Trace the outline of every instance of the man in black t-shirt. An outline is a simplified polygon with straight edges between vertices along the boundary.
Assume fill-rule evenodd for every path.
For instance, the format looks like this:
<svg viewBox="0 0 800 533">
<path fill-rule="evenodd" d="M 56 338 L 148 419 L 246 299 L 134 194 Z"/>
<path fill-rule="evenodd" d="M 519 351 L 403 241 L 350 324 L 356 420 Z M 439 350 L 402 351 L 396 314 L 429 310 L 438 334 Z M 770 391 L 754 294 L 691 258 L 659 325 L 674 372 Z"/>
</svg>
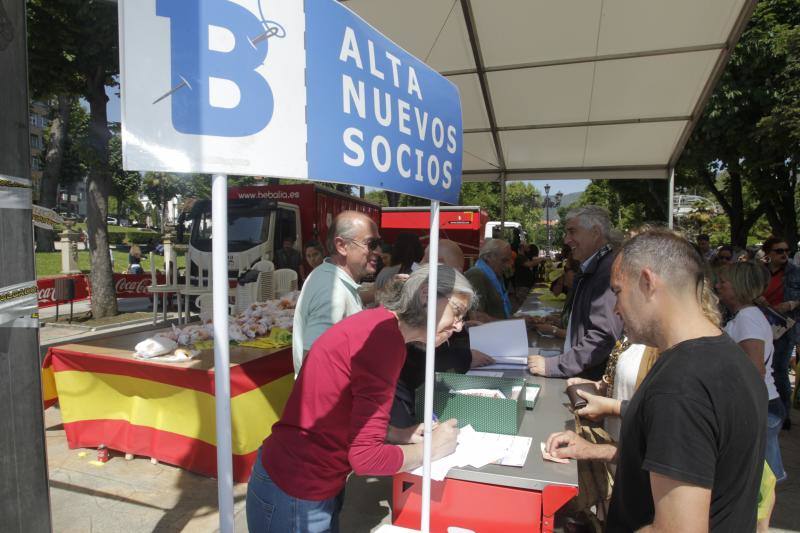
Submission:
<svg viewBox="0 0 800 533">
<path fill-rule="evenodd" d="M 699 298 L 704 271 L 702 258 L 687 241 L 667 231 L 653 231 L 639 235 L 624 245 L 612 268 L 611 286 L 618 298 L 616 308 L 632 341 L 658 347 L 662 354 L 633 397 L 623 419 L 615 482 L 606 531 L 634 531 L 653 523 L 655 529 L 671 531 L 755 531 L 757 500 L 764 459 L 767 395 L 763 380 L 742 350 L 704 316 Z"/>
<path fill-rule="evenodd" d="M 626 242 L 611 268 L 611 288 L 617 296 L 616 310 L 622 317 L 630 341 L 658 347 L 661 354 L 624 411 L 619 447 L 616 454 L 617 470 L 606 527 L 607 532 L 648 531 L 755 531 L 758 493 L 764 461 L 767 395 L 763 380 L 739 346 L 704 316 L 699 298 L 704 280 L 703 259 L 689 242 L 666 230 L 651 230 Z M 572 433 L 555 439 L 575 457 L 583 456 L 584 441 Z M 606 460 L 614 459 L 613 447 L 602 447 L 599 451 L 610 451 Z"/>
</svg>

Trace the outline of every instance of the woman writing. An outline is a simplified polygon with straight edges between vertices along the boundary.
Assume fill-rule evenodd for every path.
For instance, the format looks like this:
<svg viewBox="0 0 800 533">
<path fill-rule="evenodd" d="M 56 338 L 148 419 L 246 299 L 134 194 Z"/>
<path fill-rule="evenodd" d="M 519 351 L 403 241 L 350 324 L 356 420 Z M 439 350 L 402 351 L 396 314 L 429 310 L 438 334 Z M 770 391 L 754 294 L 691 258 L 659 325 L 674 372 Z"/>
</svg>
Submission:
<svg viewBox="0 0 800 533">
<path fill-rule="evenodd" d="M 247 517 L 250 531 L 299 532 L 338 531 L 338 517 L 343 501 L 343 492 L 347 476 L 352 471 L 360 475 L 388 475 L 415 469 L 422 464 L 422 440 L 420 426 L 389 434 L 389 418 L 397 380 L 405 359 L 407 343 L 424 343 L 426 338 L 428 285 L 428 266 L 413 273 L 401 287 L 383 300 L 383 305 L 346 318 L 329 329 L 312 346 L 290 396 L 280 421 L 275 424 L 261 448 L 248 486 Z M 465 277 L 450 267 L 438 265 L 435 344 L 440 345 L 462 327 L 464 314 L 472 307 L 474 292 Z M 443 457 L 455 451 L 458 430 L 455 419 L 438 424 L 432 435 L 432 459 Z"/>
</svg>

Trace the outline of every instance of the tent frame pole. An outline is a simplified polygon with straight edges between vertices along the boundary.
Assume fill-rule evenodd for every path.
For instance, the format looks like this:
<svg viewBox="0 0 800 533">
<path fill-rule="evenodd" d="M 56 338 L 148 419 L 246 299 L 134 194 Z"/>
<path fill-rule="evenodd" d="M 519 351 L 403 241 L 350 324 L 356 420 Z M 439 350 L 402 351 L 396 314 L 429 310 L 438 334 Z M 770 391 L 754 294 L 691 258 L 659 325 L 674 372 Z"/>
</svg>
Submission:
<svg viewBox="0 0 800 533">
<path fill-rule="evenodd" d="M 212 280 L 213 323 L 214 337 L 214 362 L 217 462 L 219 525 L 220 533 L 234 533 L 234 522 L 232 463 L 231 413 L 230 398 L 230 366 L 228 317 L 229 311 L 228 260 L 228 251 L 227 174 L 214 174 L 212 179 Z"/>
<path fill-rule="evenodd" d="M 431 201 L 431 217 L 428 262 L 429 266 L 426 337 L 425 389 L 424 404 L 423 463 L 423 477 L 421 511 L 421 532 L 426 533 L 430 531 L 431 462 L 432 442 L 433 403 L 435 347 L 437 297 L 438 271 L 438 262 L 440 201 Z"/>
<path fill-rule="evenodd" d="M 674 225 L 674 219 L 673 221 L 674 212 L 673 207 L 674 197 L 675 175 L 675 171 L 674 167 L 670 167 L 668 171 L 668 203 L 667 207 L 668 213 L 667 220 L 669 229 L 673 229 Z"/>
</svg>

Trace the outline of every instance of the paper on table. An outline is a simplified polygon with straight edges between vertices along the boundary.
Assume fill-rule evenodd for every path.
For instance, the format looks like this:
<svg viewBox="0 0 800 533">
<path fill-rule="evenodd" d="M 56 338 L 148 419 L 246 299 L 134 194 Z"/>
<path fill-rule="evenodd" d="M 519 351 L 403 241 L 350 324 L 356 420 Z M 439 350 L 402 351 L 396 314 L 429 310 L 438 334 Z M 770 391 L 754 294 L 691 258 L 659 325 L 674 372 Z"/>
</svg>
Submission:
<svg viewBox="0 0 800 533">
<path fill-rule="evenodd" d="M 481 432 L 476 432 L 470 424 L 460 430 L 456 451 L 450 455 L 435 461 L 431 464 L 431 478 L 437 481 L 443 480 L 451 468 L 456 467 L 471 466 L 475 468 L 480 468 L 491 463 L 496 463 L 508 466 L 523 466 L 532 442 L 532 438 Z M 412 472 L 412 474 L 422 476 L 422 466 Z"/>
<path fill-rule="evenodd" d="M 478 326 L 469 328 L 470 348 L 474 350 L 478 350 L 492 357 L 527 356 L 529 351 L 527 332 L 524 320 L 520 319 L 491 322 Z"/>
<path fill-rule="evenodd" d="M 553 309 L 533 309 L 529 310 L 519 310 L 513 315 L 516 316 L 543 317 L 547 317 L 553 313 Z"/>
<path fill-rule="evenodd" d="M 524 465 L 529 451 L 532 444 L 532 438 L 530 437 L 515 436 L 512 440 L 511 444 L 504 457 L 500 460 L 499 464 L 507 466 L 516 466 L 520 467 Z"/>
<path fill-rule="evenodd" d="M 494 358 L 496 364 L 508 364 L 523 365 L 527 365 L 527 355 L 525 356 L 499 356 Z"/>
<path fill-rule="evenodd" d="M 466 373 L 466 375 L 476 376 L 491 377 L 503 377 L 503 372 L 496 371 L 476 370 L 471 370 Z"/>
<path fill-rule="evenodd" d="M 539 392 L 539 387 L 532 387 L 528 386 L 530 387 L 526 387 L 526 398 L 525 398 L 527 402 L 535 402 Z M 512 389 L 512 398 L 516 399 L 522 387 L 518 386 L 513 386 Z"/>
<path fill-rule="evenodd" d="M 487 365 L 480 368 L 493 371 L 496 370 L 522 370 L 527 366 L 514 363 L 495 363 L 497 364 Z"/>
</svg>

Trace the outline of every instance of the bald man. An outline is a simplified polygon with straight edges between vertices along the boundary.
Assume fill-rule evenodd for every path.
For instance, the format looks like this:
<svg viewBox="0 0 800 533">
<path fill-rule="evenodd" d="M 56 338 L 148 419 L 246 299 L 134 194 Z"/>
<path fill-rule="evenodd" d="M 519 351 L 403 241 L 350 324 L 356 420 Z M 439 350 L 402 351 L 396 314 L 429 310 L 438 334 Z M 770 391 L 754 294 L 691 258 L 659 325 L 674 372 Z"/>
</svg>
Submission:
<svg viewBox="0 0 800 533">
<path fill-rule="evenodd" d="M 331 326 L 344 318 L 361 311 L 363 303 L 359 294 L 360 283 L 363 278 L 375 272 L 380 249 L 380 238 L 376 223 L 365 214 L 354 211 L 344 211 L 335 218 L 328 232 L 328 249 L 331 254 L 321 265 L 314 269 L 304 283 L 296 307 L 293 324 L 293 359 L 296 377 L 300 371 L 304 359 L 314 341 Z"/>
<path fill-rule="evenodd" d="M 439 259 L 439 263 L 449 266 L 460 272 L 463 271 L 464 259 L 464 254 L 459 245 L 454 241 L 447 239 L 441 239 L 439 242 L 439 248 L 438 253 Z M 424 256 L 422 260 L 422 264 L 428 263 L 429 259 L 429 246 L 425 248 Z"/>
</svg>

